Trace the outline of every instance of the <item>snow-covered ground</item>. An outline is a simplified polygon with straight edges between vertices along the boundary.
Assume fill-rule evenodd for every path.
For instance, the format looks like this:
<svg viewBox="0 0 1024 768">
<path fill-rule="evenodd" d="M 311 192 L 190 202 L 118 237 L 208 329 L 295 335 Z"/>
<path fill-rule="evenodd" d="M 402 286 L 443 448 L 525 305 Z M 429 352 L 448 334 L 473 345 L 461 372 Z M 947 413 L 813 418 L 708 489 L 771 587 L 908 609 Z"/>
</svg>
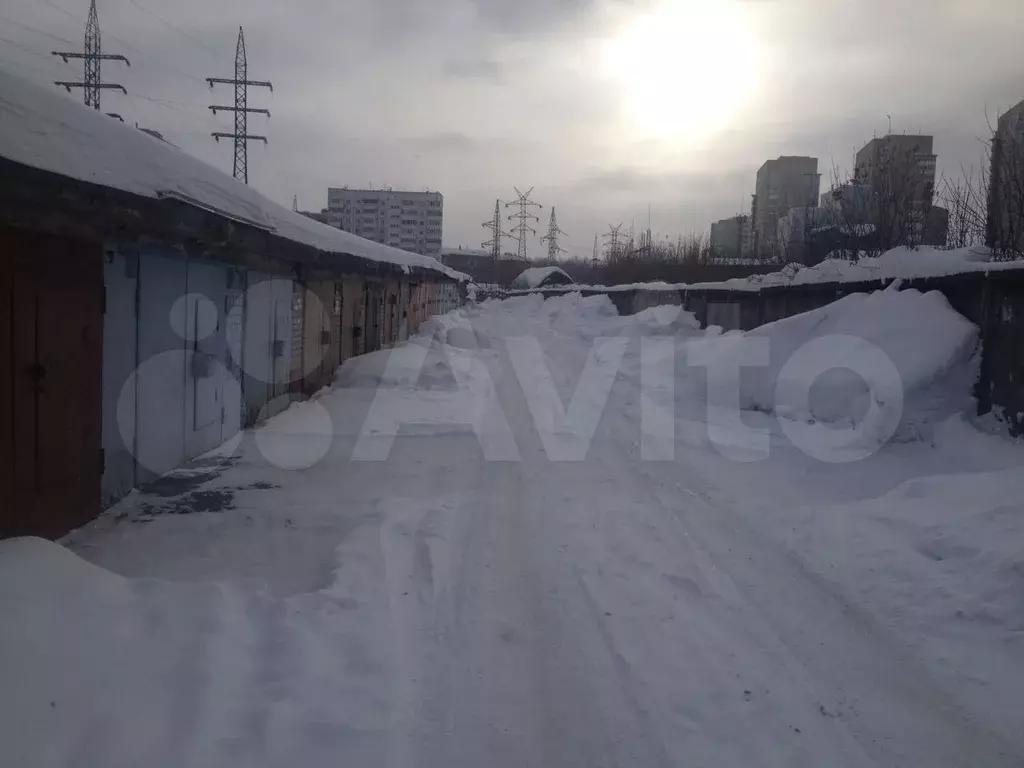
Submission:
<svg viewBox="0 0 1024 768">
<path fill-rule="evenodd" d="M 0 541 L 0 751 L 5 765 L 200 766 L 1010 766 L 1024 763 L 1024 471 L 1024 448 L 976 427 L 964 412 L 976 331 L 934 294 L 895 291 L 860 297 L 746 334 L 705 331 L 677 307 L 658 307 L 621 319 L 606 296 L 519 297 L 432 319 L 410 343 L 345 363 L 332 386 L 232 445 L 134 495 L 59 545 L 34 540 Z M 890 392 L 867 343 L 887 355 L 908 383 L 897 437 L 851 461 L 815 458 L 813 449 L 853 435 L 870 408 L 888 414 Z M 811 388 L 810 409 L 794 408 L 791 397 L 810 369 L 783 365 L 802 344 L 839 335 L 861 338 L 851 349 L 868 385 L 826 374 Z M 766 366 L 747 368 L 734 390 L 752 410 L 729 413 L 724 368 L 754 359 L 767 338 Z M 780 402 L 765 395 L 772 378 L 784 380 Z"/>
</svg>

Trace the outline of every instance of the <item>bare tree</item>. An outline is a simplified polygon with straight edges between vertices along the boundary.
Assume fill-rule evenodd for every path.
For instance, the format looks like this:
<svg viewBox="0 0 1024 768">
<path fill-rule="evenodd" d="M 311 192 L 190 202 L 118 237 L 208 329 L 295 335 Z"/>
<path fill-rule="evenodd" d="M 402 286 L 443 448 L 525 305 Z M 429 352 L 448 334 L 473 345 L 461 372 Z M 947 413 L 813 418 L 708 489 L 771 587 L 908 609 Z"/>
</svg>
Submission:
<svg viewBox="0 0 1024 768">
<path fill-rule="evenodd" d="M 959 177 L 943 177 L 940 182 L 939 199 L 949 212 L 946 246 L 950 248 L 962 248 L 977 245 L 985 241 L 987 233 L 988 200 L 989 188 L 988 173 L 984 161 L 979 168 L 961 166 Z"/>
</svg>

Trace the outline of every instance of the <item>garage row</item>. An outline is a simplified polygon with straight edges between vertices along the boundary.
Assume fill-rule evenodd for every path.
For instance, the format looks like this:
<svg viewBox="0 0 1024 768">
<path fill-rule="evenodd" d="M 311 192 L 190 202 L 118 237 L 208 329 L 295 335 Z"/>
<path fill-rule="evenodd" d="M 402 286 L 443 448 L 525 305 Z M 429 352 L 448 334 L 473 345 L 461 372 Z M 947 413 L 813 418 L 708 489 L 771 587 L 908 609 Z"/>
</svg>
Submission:
<svg viewBox="0 0 1024 768">
<path fill-rule="evenodd" d="M 0 425 L 2 511 L 0 515 L 0 536 L 29 535 L 56 537 L 87 521 L 132 490 L 224 443 L 244 428 L 265 420 L 329 383 L 341 361 L 406 339 L 427 317 L 448 311 L 461 303 L 458 283 L 441 275 L 366 274 L 342 273 L 304 275 L 305 267 L 286 261 L 266 261 L 277 273 L 187 256 L 187 249 L 157 245 L 102 244 L 0 227 L 0 289 L 11 308 L 0 317 L 0 358 L 10 361 L 9 375 L 0 376 Z"/>
</svg>

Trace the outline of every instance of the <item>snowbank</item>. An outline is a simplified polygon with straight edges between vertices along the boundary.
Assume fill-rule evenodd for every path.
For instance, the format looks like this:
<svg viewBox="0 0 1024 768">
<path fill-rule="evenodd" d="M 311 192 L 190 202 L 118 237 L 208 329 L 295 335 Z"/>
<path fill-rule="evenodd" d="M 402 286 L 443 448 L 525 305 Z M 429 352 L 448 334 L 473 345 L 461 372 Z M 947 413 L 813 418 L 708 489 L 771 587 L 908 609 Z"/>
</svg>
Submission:
<svg viewBox="0 0 1024 768">
<path fill-rule="evenodd" d="M 976 348 L 979 329 L 952 309 L 940 291 L 888 290 L 865 294 L 853 294 L 817 310 L 789 317 L 745 333 L 731 333 L 690 342 L 690 362 L 727 371 L 743 366 L 740 382 L 740 408 L 763 411 L 806 422 L 823 422 L 845 428 L 859 427 L 868 441 L 884 441 L 902 425 L 908 438 L 939 413 L 962 407 L 970 392 L 967 377 Z"/>
<path fill-rule="evenodd" d="M 620 324 L 617 309 L 609 297 L 603 293 L 585 297 L 577 291 L 548 298 L 535 313 L 538 317 L 546 318 L 553 329 L 566 334 L 580 335 L 585 338 L 594 338 L 605 335 L 616 335 Z"/>
<path fill-rule="evenodd" d="M 407 386 L 409 381 L 416 381 L 419 387 L 425 389 L 455 389 L 457 382 L 450 365 L 449 356 L 464 351 L 490 350 L 493 344 L 487 334 L 473 327 L 465 310 L 457 309 L 442 315 L 433 316 L 421 324 L 416 334 L 407 341 L 394 347 L 350 358 L 335 372 L 334 387 L 353 389 L 374 389 L 379 386 L 392 387 Z"/>
<path fill-rule="evenodd" d="M 329 253 L 349 254 L 371 261 L 432 270 L 458 280 L 469 280 L 468 276 L 444 266 L 433 258 L 375 243 L 323 224 L 277 204 L 245 184 L 169 144 L 73 101 L 51 88 L 42 88 L 0 69 L 0 155 L 15 162 L 80 180 L 152 198 L 171 198 L 209 209 Z"/>
<path fill-rule="evenodd" d="M 928 476 L 907 480 L 882 496 L 861 501 L 801 509 L 799 521 L 785 527 L 789 544 L 817 575 L 840 587 L 857 605 L 868 609 L 886 625 L 894 627 L 966 703 L 1003 723 L 1008 732 L 1019 729 L 1020 693 L 1024 686 L 1024 672 L 1017 640 L 1024 622 L 1024 601 L 1020 600 L 1024 570 L 1024 472 L 1018 469 Z"/>
<path fill-rule="evenodd" d="M 380 386 L 391 387 L 406 386 L 409 381 L 415 381 L 421 389 L 455 389 L 456 380 L 447 360 L 445 351 L 440 344 L 432 343 L 430 339 L 421 338 L 398 346 L 351 358 L 343 363 L 334 376 L 334 387 L 350 389 L 375 389 Z M 423 343 L 430 345 L 424 356 Z"/>
<path fill-rule="evenodd" d="M 439 344 L 466 350 L 487 349 L 491 348 L 491 342 L 488 336 L 472 327 L 467 313 L 460 309 L 441 315 L 432 317 L 423 323 L 418 330 L 416 336 L 422 338 L 431 338 Z"/>
</svg>

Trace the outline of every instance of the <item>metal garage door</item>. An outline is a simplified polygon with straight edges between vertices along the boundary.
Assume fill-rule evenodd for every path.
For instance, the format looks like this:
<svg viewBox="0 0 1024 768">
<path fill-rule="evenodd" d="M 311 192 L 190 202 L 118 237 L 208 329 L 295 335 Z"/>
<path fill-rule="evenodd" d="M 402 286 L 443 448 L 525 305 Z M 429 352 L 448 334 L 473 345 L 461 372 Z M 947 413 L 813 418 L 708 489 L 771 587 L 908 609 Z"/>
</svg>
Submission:
<svg viewBox="0 0 1024 768">
<path fill-rule="evenodd" d="M 9 409 L 4 461 L 7 484 L 4 511 L 0 513 L 0 536 L 25 535 L 57 537 L 94 517 L 100 509 L 101 446 L 102 246 L 43 235 L 0 231 L 0 250 L 4 255 L 5 278 L 0 284 L 10 314 L 5 324 L 9 333 L 0 349 L 9 362 L 3 407 Z"/>
</svg>

